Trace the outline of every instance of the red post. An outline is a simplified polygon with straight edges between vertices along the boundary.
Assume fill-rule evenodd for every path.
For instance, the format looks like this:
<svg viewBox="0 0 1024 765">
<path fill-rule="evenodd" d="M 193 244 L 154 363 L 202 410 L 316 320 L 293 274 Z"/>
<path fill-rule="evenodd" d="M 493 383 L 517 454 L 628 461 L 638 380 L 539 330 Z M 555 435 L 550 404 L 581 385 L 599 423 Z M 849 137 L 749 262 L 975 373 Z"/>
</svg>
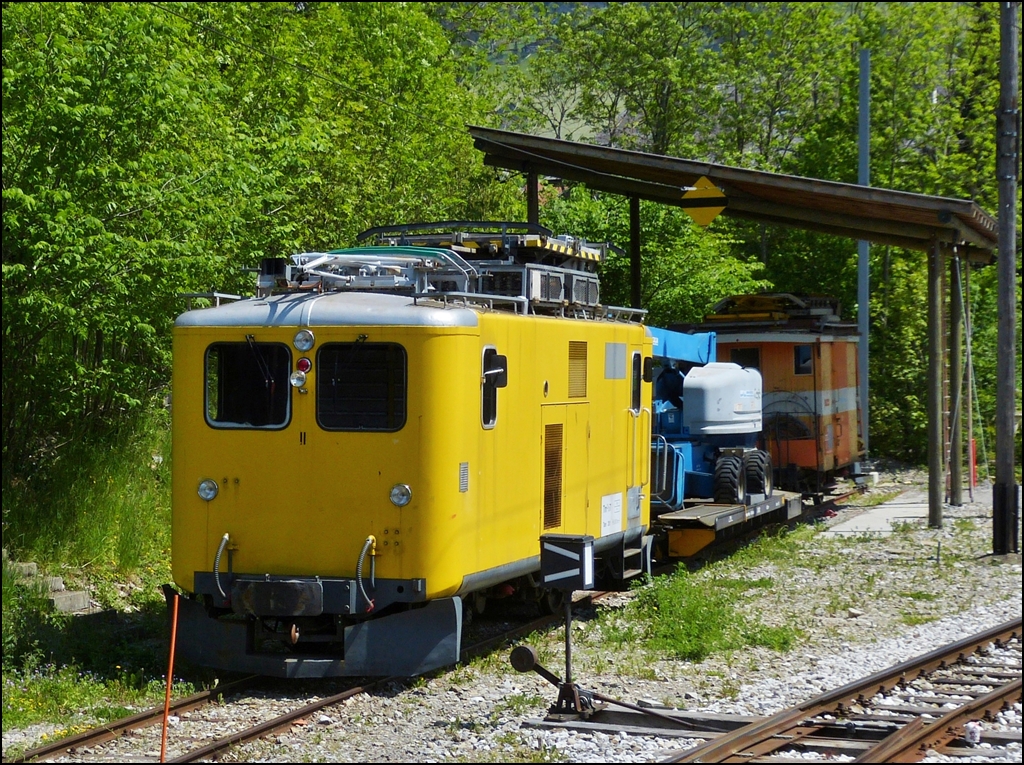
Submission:
<svg viewBox="0 0 1024 765">
<path fill-rule="evenodd" d="M 166 754 L 167 734 L 173 679 L 173 673 L 177 625 L 179 596 L 175 594 L 173 603 L 169 662 L 163 719 L 163 727 L 161 739 L 160 763 L 166 762 Z"/>
</svg>

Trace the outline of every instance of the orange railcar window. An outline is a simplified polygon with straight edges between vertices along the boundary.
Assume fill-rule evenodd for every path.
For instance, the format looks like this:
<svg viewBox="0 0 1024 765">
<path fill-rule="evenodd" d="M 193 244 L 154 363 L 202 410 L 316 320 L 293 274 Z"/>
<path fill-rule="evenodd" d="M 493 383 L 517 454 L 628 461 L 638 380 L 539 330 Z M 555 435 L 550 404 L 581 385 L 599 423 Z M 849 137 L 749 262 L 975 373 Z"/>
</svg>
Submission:
<svg viewBox="0 0 1024 765">
<path fill-rule="evenodd" d="M 811 345 L 794 345 L 794 375 L 809 375 L 813 373 L 813 357 Z"/>
</svg>

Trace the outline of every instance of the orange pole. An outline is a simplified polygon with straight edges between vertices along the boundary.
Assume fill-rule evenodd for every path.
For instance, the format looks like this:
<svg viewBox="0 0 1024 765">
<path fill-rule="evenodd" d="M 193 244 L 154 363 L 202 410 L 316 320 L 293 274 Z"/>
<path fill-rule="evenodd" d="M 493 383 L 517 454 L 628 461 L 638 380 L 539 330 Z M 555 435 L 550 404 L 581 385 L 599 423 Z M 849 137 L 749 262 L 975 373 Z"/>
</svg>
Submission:
<svg viewBox="0 0 1024 765">
<path fill-rule="evenodd" d="M 179 595 L 175 594 L 173 602 L 169 662 L 163 719 L 163 727 L 161 739 L 160 763 L 166 763 L 166 754 L 167 734 L 173 678 L 173 673 L 178 613 Z"/>
</svg>

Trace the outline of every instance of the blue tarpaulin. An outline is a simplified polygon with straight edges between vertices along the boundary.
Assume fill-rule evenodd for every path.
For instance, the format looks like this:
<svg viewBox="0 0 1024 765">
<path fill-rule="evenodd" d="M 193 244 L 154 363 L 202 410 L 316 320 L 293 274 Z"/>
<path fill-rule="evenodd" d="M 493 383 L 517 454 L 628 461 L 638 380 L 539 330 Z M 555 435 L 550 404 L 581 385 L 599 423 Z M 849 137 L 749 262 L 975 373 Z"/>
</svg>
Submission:
<svg viewBox="0 0 1024 765">
<path fill-rule="evenodd" d="M 653 355 L 657 357 L 703 364 L 716 362 L 716 333 L 712 332 L 687 334 L 654 327 L 647 327 L 648 331 L 653 339 Z"/>
</svg>

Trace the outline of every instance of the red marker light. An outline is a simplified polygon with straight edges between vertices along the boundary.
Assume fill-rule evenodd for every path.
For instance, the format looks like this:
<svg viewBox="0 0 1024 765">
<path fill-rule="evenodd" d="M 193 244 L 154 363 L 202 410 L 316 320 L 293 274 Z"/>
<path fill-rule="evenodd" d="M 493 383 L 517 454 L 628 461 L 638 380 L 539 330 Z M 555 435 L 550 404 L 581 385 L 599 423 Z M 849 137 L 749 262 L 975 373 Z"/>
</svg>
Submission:
<svg viewBox="0 0 1024 765">
<path fill-rule="evenodd" d="M 310 359 L 303 357 L 298 360 L 296 366 L 298 370 L 304 373 L 308 373 L 311 369 L 312 365 Z"/>
</svg>

